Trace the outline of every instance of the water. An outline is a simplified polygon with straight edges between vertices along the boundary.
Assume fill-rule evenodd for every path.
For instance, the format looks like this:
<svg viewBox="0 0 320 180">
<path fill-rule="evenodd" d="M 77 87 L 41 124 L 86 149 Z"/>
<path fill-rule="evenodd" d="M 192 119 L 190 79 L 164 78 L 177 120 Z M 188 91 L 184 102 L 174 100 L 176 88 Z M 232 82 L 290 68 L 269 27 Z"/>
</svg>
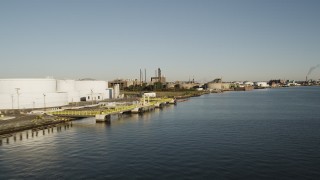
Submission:
<svg viewBox="0 0 320 180">
<path fill-rule="evenodd" d="M 93 118 L 85 119 L 73 122 L 71 127 L 62 127 L 60 132 L 55 128 L 49 131 L 39 132 L 38 136 L 31 137 L 31 131 L 23 131 L 21 141 L 19 133 L 15 142 L 12 136 L 8 144 L 4 138 L 0 147 L 0 179 L 166 179 L 309 179 L 318 179 L 320 175 L 320 87 L 299 87 L 291 88 L 257 90 L 249 92 L 229 92 L 221 94 L 212 94 L 190 99 L 189 101 L 139 116 L 135 115 L 114 121 L 110 125 L 102 123 L 96 124 Z"/>
</svg>

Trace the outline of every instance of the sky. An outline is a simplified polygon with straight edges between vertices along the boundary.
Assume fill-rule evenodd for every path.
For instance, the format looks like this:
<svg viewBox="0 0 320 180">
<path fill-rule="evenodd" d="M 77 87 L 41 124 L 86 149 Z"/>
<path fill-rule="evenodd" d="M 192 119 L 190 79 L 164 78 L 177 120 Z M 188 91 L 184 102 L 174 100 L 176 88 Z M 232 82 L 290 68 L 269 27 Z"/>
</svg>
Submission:
<svg viewBox="0 0 320 180">
<path fill-rule="evenodd" d="M 304 80 L 311 66 L 320 65 L 320 0 L 160 0 L 20 0 L 0 0 L 0 78 L 39 78 L 48 77 L 77 79 L 84 78 L 92 78 L 102 80 L 112 80 L 116 78 L 133 79 L 139 79 L 140 69 L 147 69 L 147 79 L 155 74 L 155 69 L 160 68 L 169 81 L 194 79 L 199 82 L 210 81 L 221 76 L 224 81 L 258 81 L 274 79 Z M 320 80 L 320 68 L 316 68 L 308 77 Z"/>
</svg>

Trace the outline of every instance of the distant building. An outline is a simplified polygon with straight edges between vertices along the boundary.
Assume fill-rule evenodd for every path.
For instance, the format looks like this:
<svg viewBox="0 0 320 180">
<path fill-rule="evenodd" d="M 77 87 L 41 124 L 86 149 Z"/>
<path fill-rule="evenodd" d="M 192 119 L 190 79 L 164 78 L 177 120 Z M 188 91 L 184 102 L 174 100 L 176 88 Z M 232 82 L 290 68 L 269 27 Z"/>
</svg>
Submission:
<svg viewBox="0 0 320 180">
<path fill-rule="evenodd" d="M 162 84 L 166 83 L 166 77 L 162 76 L 163 77 L 151 77 L 151 84 L 153 84 L 159 82 L 164 83 Z"/>
<path fill-rule="evenodd" d="M 115 87 L 113 86 L 118 84 L 120 89 L 123 90 L 125 88 L 136 85 L 141 84 L 137 81 L 139 80 L 133 80 L 129 79 L 123 80 L 125 79 L 116 79 L 112 81 L 111 81 L 108 83 L 109 87 Z"/>
<path fill-rule="evenodd" d="M 230 90 L 232 89 L 232 83 L 222 82 L 221 86 L 222 90 L 227 90 L 225 91 Z"/>
<path fill-rule="evenodd" d="M 148 93 L 144 93 L 144 96 L 147 97 L 156 97 L 156 93 L 154 92 L 150 92 Z"/>
<path fill-rule="evenodd" d="M 233 83 L 232 85 L 232 83 L 222 82 L 222 79 L 218 78 L 219 79 L 216 79 L 208 83 L 207 84 L 207 89 L 212 90 L 219 90 L 217 91 L 226 90 L 231 90 L 232 88 Z"/>
<path fill-rule="evenodd" d="M 269 84 L 266 82 L 255 82 L 255 86 L 264 88 L 269 87 Z"/>
<path fill-rule="evenodd" d="M 243 84 L 246 86 L 253 86 L 254 84 L 254 83 L 249 81 L 245 81 Z"/>
<path fill-rule="evenodd" d="M 115 84 L 113 87 L 113 98 L 119 98 L 120 96 L 120 85 L 119 84 Z"/>
<path fill-rule="evenodd" d="M 166 78 L 163 76 L 160 68 L 158 68 L 158 70 L 156 72 L 155 77 L 151 77 L 151 84 L 157 83 L 158 82 L 163 84 L 166 83 Z"/>
<path fill-rule="evenodd" d="M 186 83 L 180 83 L 179 86 L 181 89 L 191 89 L 199 87 L 199 83 L 188 82 Z"/>
<path fill-rule="evenodd" d="M 283 80 L 279 80 L 281 79 L 277 80 L 270 80 L 268 84 L 272 87 L 280 87 L 286 85 L 286 82 Z"/>
<path fill-rule="evenodd" d="M 287 81 L 286 85 L 289 86 L 299 86 L 301 85 L 295 82 L 297 81 L 293 80 L 291 81 Z"/>
<path fill-rule="evenodd" d="M 168 89 L 175 89 L 176 87 L 176 83 L 170 82 L 166 83 L 167 90 Z"/>
</svg>

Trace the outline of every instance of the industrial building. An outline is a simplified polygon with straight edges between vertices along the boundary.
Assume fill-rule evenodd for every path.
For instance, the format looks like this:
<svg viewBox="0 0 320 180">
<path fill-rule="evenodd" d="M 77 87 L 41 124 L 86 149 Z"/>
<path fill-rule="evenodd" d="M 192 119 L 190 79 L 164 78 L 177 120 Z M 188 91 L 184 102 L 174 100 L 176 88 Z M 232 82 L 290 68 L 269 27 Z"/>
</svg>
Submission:
<svg viewBox="0 0 320 180">
<path fill-rule="evenodd" d="M 138 80 L 134 79 L 136 80 L 128 79 L 116 79 L 112 81 L 111 81 L 108 83 L 109 87 L 114 87 L 114 85 L 119 85 L 119 88 L 122 90 L 126 88 L 131 86 L 140 85 L 140 81 L 139 83 Z"/>
<path fill-rule="evenodd" d="M 72 102 L 89 101 L 97 101 L 111 98 L 110 94 L 112 94 L 112 89 L 108 89 L 108 83 L 105 81 L 101 81 L 88 79 L 78 80 L 59 80 L 51 78 L 46 78 L 42 79 L 0 79 L 0 109 L 15 109 L 38 108 L 55 107 L 67 105 Z"/>
<path fill-rule="evenodd" d="M 255 86 L 265 88 L 270 87 L 268 83 L 266 82 L 255 82 Z"/>
<path fill-rule="evenodd" d="M 159 67 L 155 74 L 155 77 L 151 77 L 151 84 L 158 83 L 164 83 L 162 84 L 166 83 L 166 77 L 163 76 L 161 72 L 161 70 Z"/>
<path fill-rule="evenodd" d="M 207 89 L 212 90 L 216 90 L 220 91 L 227 90 L 231 90 L 232 88 L 232 83 L 222 82 L 222 80 L 223 79 L 219 78 L 217 79 L 216 79 L 212 81 L 207 83 Z"/>
</svg>

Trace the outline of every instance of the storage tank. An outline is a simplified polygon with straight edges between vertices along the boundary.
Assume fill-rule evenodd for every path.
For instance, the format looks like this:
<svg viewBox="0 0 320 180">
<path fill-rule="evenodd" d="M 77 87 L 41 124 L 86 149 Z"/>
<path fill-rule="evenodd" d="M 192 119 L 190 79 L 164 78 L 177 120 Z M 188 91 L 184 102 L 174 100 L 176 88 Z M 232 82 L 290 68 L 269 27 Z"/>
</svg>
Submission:
<svg viewBox="0 0 320 180">
<path fill-rule="evenodd" d="M 74 80 L 57 80 L 57 91 L 60 92 L 64 92 L 68 93 L 68 102 L 80 102 L 80 94 L 77 90 L 76 92 L 76 81 Z"/>
<path fill-rule="evenodd" d="M 44 106 L 49 107 L 63 106 L 68 104 L 68 92 L 57 92 L 57 80 L 50 78 L 46 78 L 44 79 L 0 79 L 0 109 L 14 109 L 37 108 L 43 108 Z"/>
<path fill-rule="evenodd" d="M 75 80 L 57 80 L 57 91 L 60 92 L 74 92 L 75 90 Z"/>
<path fill-rule="evenodd" d="M 43 93 L 56 92 L 56 81 L 55 79 L 51 79 L 47 78 L 49 79 L 0 79 L 0 93 L 4 93 L 15 94 L 17 93 L 17 88 L 19 93 Z"/>
<path fill-rule="evenodd" d="M 22 93 L 18 95 L 16 94 L 0 94 L 0 109 L 24 109 L 39 108 L 50 107 L 63 106 L 68 104 L 68 94 L 66 93 Z"/>
<path fill-rule="evenodd" d="M 107 85 L 106 81 L 87 80 L 80 80 L 75 82 L 75 90 L 79 92 L 80 92 L 80 96 L 86 95 L 91 93 L 91 90 L 94 93 L 106 93 Z"/>
</svg>

